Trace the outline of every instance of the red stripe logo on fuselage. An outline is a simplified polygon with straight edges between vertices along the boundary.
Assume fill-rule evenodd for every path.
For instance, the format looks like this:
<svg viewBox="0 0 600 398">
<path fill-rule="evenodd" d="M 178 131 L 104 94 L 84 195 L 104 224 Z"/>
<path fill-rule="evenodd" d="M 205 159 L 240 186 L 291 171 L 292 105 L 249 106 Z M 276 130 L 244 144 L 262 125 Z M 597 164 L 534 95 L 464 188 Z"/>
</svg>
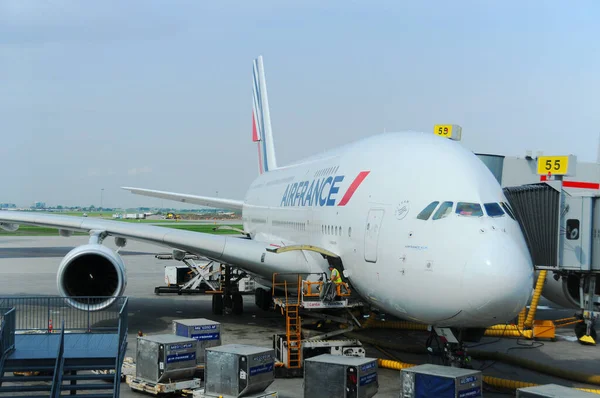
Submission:
<svg viewBox="0 0 600 398">
<path fill-rule="evenodd" d="M 348 189 L 338 205 L 339 206 L 345 206 L 351 198 L 357 189 L 361 184 L 370 172 L 371 171 L 361 171 L 352 183 Z"/>
</svg>

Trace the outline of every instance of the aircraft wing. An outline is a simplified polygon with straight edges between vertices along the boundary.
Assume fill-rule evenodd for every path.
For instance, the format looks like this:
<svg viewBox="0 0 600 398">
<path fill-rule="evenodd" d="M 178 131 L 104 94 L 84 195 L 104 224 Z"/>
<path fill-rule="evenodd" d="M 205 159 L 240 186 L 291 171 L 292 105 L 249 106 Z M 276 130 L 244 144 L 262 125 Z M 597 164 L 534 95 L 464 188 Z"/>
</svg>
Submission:
<svg viewBox="0 0 600 398">
<path fill-rule="evenodd" d="M 0 228 L 10 231 L 15 231 L 19 225 L 30 225 L 54 228 L 64 231 L 88 232 L 92 235 L 98 233 L 103 239 L 109 236 L 124 238 L 150 243 L 177 249 L 203 256 L 216 261 L 241 268 L 252 274 L 258 275 L 270 280 L 274 272 L 306 272 L 308 264 L 302 255 L 298 252 L 277 254 L 266 251 L 269 244 L 233 235 L 216 235 L 157 226 L 145 224 L 89 218 L 30 212 L 0 211 Z"/>
<path fill-rule="evenodd" d="M 129 187 L 122 187 L 123 189 L 128 190 L 135 194 L 146 196 L 159 198 L 181 202 L 218 208 L 241 211 L 243 206 L 243 201 L 228 199 L 211 197 L 199 196 L 187 194 L 169 192 L 154 190 Z"/>
</svg>

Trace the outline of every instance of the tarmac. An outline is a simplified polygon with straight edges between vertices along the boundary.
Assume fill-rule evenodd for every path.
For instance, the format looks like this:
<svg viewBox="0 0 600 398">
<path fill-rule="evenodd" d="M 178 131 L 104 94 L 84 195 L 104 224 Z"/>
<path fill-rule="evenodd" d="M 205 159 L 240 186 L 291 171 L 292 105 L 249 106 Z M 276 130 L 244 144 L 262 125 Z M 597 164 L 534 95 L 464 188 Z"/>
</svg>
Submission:
<svg viewBox="0 0 600 398">
<path fill-rule="evenodd" d="M 148 334 L 171 333 L 171 320 L 186 318 L 207 318 L 222 323 L 222 344 L 238 343 L 272 348 L 272 335 L 285 332 L 284 317 L 276 311 L 264 312 L 254 305 L 254 295 L 244 296 L 244 313 L 239 316 L 232 315 L 214 316 L 211 312 L 211 297 L 203 295 L 154 294 L 154 288 L 164 283 L 164 267 L 177 262 L 156 259 L 153 254 L 169 251 L 162 247 L 129 240 L 127 245 L 121 253 L 127 268 L 128 283 L 125 295 L 129 297 L 129 331 L 127 356 L 135 358 L 136 338 L 138 331 Z M 0 296 L 27 295 L 57 295 L 56 274 L 61 258 L 71 249 L 88 241 L 86 237 L 20 237 L 0 236 Z M 571 372 L 599 375 L 600 346 L 584 346 L 577 343 L 572 326 L 557 330 L 557 341 L 535 341 L 512 338 L 484 338 L 479 344 L 472 344 L 472 350 L 506 353 L 514 357 L 523 358 Z M 424 348 L 427 337 L 427 332 L 383 329 L 369 329 L 358 332 L 363 336 L 378 341 L 378 347 L 364 343 L 368 357 L 399 360 L 417 364 L 436 362 L 437 358 L 386 348 L 389 343 L 398 346 Z M 473 360 L 472 367 L 483 370 L 484 375 L 539 384 L 555 383 L 561 385 L 600 389 L 598 385 L 579 383 L 499 362 Z M 379 387 L 377 397 L 398 397 L 400 388 L 400 371 L 380 368 L 378 372 Z M 303 379 L 276 379 L 268 390 L 277 391 L 282 398 L 303 397 Z M 542 298 L 536 319 L 558 319 L 572 316 L 575 311 L 560 308 Z M 515 396 L 514 392 L 484 388 L 484 397 L 498 397 Z M 121 397 L 140 397 L 139 393 L 131 391 L 127 384 L 121 383 Z M 113 238 L 104 241 L 106 246 L 116 248 Z"/>
</svg>

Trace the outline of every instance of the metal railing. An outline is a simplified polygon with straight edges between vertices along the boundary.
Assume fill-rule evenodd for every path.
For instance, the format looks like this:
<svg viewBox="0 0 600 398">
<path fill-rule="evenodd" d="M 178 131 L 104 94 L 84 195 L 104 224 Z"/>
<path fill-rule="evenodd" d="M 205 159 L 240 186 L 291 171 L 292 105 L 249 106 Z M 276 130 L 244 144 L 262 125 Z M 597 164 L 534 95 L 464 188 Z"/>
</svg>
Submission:
<svg viewBox="0 0 600 398">
<path fill-rule="evenodd" d="M 121 367 L 126 353 L 128 330 L 128 297 L 117 297 L 112 306 L 100 311 L 85 311 L 71 307 L 65 297 L 0 297 L 0 371 L 5 358 L 3 354 L 15 347 L 15 331 L 27 332 L 34 331 L 49 333 L 53 332 L 60 333 L 60 342 L 57 354 L 51 397 L 59 396 L 64 359 L 64 340 L 65 332 L 89 332 L 116 333 L 118 337 L 118 350 L 115 363 L 115 377 L 113 385 L 114 396 L 118 398 L 120 393 L 120 381 Z M 97 298 L 91 297 L 87 298 L 78 298 L 79 301 L 88 300 L 91 306 Z"/>
<path fill-rule="evenodd" d="M 78 332 L 103 332 L 114 333 L 119 331 L 119 325 L 122 320 L 122 312 L 127 302 L 127 297 L 117 297 L 112 305 L 103 310 L 95 311 L 85 310 L 86 306 L 91 309 L 98 301 L 99 297 L 77 297 L 78 301 L 82 304 L 83 310 L 74 308 L 68 304 L 69 298 L 57 296 L 44 297 L 36 296 L 15 296 L 11 297 L 0 297 L 0 308 L 14 308 L 15 312 L 14 328 L 15 332 L 39 331 L 51 332 L 58 331 L 63 327 L 65 331 Z M 125 311 L 125 321 L 128 316 Z"/>
<path fill-rule="evenodd" d="M 52 381 L 52 386 L 50 396 L 52 398 L 57 398 L 60 396 L 61 392 L 62 379 L 64 364 L 64 332 L 65 330 L 63 325 L 60 336 L 60 340 L 57 355 L 53 376 Z"/>
<path fill-rule="evenodd" d="M 285 305 L 288 306 L 289 290 L 293 290 L 296 289 L 296 296 L 295 304 L 300 304 L 301 290 L 301 275 L 309 273 L 272 273 L 272 296 L 275 296 L 275 292 L 277 287 L 283 287 L 285 301 L 284 302 Z M 284 278 L 287 276 L 292 276 L 292 275 L 296 277 L 296 281 L 292 282 Z M 282 277 L 280 276 L 284 276 L 283 282 L 277 282 L 278 277 Z"/>
<path fill-rule="evenodd" d="M 128 301 L 126 297 L 120 309 L 119 314 L 119 323 L 118 328 L 119 340 L 119 349 L 117 354 L 117 358 L 115 366 L 115 378 L 113 384 L 114 397 L 119 398 L 120 394 L 120 379 L 121 369 L 124 359 L 126 351 L 127 346 L 128 324 Z"/>
<path fill-rule="evenodd" d="M 0 358 L 2 358 L 5 353 L 14 348 L 15 340 L 15 335 L 14 337 L 15 329 L 16 313 L 14 308 L 0 308 Z"/>
</svg>

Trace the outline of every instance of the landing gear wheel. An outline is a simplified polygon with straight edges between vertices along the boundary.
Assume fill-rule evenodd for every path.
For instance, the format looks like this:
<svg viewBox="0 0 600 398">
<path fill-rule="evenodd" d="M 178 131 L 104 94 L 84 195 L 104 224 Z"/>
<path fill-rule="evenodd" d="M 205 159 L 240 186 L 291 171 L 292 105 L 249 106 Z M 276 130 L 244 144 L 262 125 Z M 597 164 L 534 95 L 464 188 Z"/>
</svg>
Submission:
<svg viewBox="0 0 600 398">
<path fill-rule="evenodd" d="M 212 311 L 213 315 L 223 315 L 223 296 L 220 294 L 214 294 L 212 297 Z"/>
<path fill-rule="evenodd" d="M 268 311 L 270 309 L 271 305 L 271 296 L 272 294 L 270 290 L 268 291 L 262 288 L 257 288 L 255 291 L 255 303 L 260 309 L 264 311 Z"/>
<path fill-rule="evenodd" d="M 233 314 L 238 315 L 239 315 L 243 313 L 243 298 L 241 294 L 239 293 L 234 293 L 232 297 L 232 308 Z"/>
<path fill-rule="evenodd" d="M 263 295 L 262 301 L 262 305 L 260 308 L 265 311 L 269 311 L 271 307 L 272 301 L 272 294 L 271 290 L 264 290 L 263 288 L 262 293 L 262 297 Z"/>
<path fill-rule="evenodd" d="M 223 300 L 223 307 L 227 309 L 231 309 L 232 307 L 232 299 L 231 295 L 227 294 L 228 295 L 224 295 Z"/>
<path fill-rule="evenodd" d="M 264 303 L 264 294 L 265 290 L 261 288 L 257 288 L 255 291 L 255 305 L 261 309 L 263 309 Z"/>
</svg>

